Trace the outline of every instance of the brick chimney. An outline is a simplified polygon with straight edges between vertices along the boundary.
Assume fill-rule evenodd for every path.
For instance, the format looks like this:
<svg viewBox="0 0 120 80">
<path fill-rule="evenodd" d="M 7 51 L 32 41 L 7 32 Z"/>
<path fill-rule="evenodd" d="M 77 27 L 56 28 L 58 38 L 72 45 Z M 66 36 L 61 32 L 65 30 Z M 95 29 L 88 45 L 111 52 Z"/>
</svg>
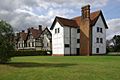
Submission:
<svg viewBox="0 0 120 80">
<path fill-rule="evenodd" d="M 82 13 L 81 11 L 82 15 L 80 26 L 80 55 L 87 56 L 85 55 L 89 56 L 91 53 L 91 33 L 90 20 L 90 5 L 87 5 L 81 8 L 82 10 L 81 9 Z"/>
<path fill-rule="evenodd" d="M 40 31 L 42 31 L 42 25 L 40 25 L 38 26 Z"/>
<path fill-rule="evenodd" d="M 90 5 L 85 5 L 87 6 L 84 6 L 80 9 L 82 9 L 82 18 L 85 19 L 90 19 Z"/>
</svg>

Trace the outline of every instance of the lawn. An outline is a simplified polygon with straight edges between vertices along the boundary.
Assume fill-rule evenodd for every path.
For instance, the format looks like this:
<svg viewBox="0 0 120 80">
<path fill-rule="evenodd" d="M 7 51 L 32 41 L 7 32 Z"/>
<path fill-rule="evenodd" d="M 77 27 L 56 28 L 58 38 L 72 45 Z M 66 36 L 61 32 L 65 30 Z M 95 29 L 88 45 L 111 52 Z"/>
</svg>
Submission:
<svg viewBox="0 0 120 80">
<path fill-rule="evenodd" d="M 12 58 L 11 62 L 7 64 L 0 64 L 0 80 L 120 80 L 120 56 L 64 56 L 60 57 L 50 56 L 32 56 L 28 57 L 16 57 Z"/>
</svg>

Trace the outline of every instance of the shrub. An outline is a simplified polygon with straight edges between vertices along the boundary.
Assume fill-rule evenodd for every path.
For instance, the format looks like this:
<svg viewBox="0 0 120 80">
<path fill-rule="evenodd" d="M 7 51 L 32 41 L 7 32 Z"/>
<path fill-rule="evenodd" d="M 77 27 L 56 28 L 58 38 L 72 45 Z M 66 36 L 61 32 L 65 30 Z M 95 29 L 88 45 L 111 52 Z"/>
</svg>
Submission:
<svg viewBox="0 0 120 80">
<path fill-rule="evenodd" d="M 51 50 L 50 52 L 49 50 L 50 54 L 47 54 L 48 51 L 38 50 L 39 51 L 31 50 L 17 50 L 19 51 L 15 51 L 11 53 L 11 56 L 44 56 L 51 55 Z"/>
</svg>

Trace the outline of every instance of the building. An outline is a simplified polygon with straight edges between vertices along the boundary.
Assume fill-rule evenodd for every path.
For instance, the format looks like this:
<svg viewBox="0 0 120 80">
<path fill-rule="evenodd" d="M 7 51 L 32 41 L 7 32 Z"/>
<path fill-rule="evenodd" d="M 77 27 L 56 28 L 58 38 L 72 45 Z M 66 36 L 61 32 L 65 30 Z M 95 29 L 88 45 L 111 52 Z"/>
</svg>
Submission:
<svg viewBox="0 0 120 80">
<path fill-rule="evenodd" d="M 26 33 L 23 29 L 22 32 L 17 33 L 17 35 L 16 38 L 17 36 L 16 41 L 16 49 L 19 50 L 51 50 L 52 46 L 51 44 L 52 42 L 52 35 L 48 28 L 46 27 L 42 32 L 42 27 L 43 26 L 39 25 L 39 29 L 36 29 L 32 27 L 27 29 L 27 31 Z"/>
<path fill-rule="evenodd" d="M 82 15 L 80 16 L 75 17 L 71 19 L 62 18 L 60 17 L 56 17 L 52 24 L 51 28 L 50 28 L 52 31 L 52 51 L 53 56 L 60 55 L 60 56 L 69 55 L 84 55 L 101 54 L 105 54 L 106 52 L 106 30 L 108 27 L 104 18 L 103 14 L 101 10 L 90 13 L 90 5 L 87 5 L 83 7 L 82 6 L 81 11 Z"/>
</svg>

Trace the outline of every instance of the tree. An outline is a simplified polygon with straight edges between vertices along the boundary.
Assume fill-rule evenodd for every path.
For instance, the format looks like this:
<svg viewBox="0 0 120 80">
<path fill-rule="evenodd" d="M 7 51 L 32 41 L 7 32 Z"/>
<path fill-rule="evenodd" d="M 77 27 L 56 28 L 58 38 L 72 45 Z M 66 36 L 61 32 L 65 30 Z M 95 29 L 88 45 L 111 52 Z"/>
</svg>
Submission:
<svg viewBox="0 0 120 80">
<path fill-rule="evenodd" d="M 112 38 L 113 48 L 115 52 L 119 52 L 120 50 L 120 35 L 116 35 Z"/>
<path fill-rule="evenodd" d="M 5 63 L 9 61 L 11 57 L 10 54 L 13 49 L 14 51 L 13 42 L 13 29 L 10 24 L 9 24 L 5 21 L 1 20 L 0 23 L 0 63 Z"/>
</svg>

